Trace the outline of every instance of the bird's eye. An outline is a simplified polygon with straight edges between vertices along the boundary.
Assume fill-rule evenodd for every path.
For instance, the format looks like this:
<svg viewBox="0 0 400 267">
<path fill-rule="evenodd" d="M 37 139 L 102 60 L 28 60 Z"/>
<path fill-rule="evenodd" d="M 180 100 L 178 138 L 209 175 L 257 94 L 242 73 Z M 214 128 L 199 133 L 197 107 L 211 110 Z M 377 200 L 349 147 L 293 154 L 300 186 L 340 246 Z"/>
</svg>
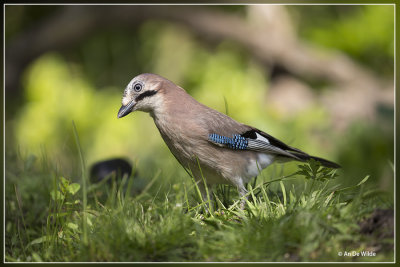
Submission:
<svg viewBox="0 0 400 267">
<path fill-rule="evenodd" d="M 140 92 L 142 89 L 142 84 L 138 83 L 136 83 L 133 87 L 134 91 L 136 92 Z"/>
</svg>

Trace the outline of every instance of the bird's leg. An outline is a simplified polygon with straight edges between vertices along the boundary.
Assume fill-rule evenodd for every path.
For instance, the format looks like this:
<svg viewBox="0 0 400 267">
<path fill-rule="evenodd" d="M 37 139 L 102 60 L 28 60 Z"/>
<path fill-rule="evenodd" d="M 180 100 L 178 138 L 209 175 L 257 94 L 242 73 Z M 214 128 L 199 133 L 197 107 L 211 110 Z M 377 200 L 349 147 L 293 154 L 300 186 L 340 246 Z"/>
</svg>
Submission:
<svg viewBox="0 0 400 267">
<path fill-rule="evenodd" d="M 242 198 L 240 202 L 240 207 L 243 211 L 244 210 L 246 203 L 247 198 L 248 200 L 248 196 L 244 196 L 247 194 L 247 191 L 242 181 L 241 181 L 238 186 L 238 190 L 240 198 Z"/>
</svg>

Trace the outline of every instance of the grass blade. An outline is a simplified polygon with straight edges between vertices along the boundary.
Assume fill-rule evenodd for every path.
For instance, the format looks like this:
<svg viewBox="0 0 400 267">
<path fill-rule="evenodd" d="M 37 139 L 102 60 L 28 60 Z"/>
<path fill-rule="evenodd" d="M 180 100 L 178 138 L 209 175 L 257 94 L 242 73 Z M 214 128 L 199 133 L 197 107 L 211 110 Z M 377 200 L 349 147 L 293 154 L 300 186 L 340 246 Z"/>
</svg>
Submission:
<svg viewBox="0 0 400 267">
<path fill-rule="evenodd" d="M 87 202 L 87 181 L 85 167 L 84 159 L 77 131 L 74 121 L 72 121 L 74 136 L 75 136 L 75 140 L 77 147 L 80 159 L 82 176 L 82 186 L 83 206 L 83 242 L 86 246 L 88 244 L 87 229 L 87 218 L 86 214 Z"/>
</svg>

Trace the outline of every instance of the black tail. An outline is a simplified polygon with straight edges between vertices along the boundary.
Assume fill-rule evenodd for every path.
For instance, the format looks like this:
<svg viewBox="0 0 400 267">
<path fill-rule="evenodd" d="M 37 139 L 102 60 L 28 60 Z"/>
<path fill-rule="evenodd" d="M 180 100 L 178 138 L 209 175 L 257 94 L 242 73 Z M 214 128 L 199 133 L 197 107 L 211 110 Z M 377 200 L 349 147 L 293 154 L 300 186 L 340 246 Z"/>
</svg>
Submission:
<svg viewBox="0 0 400 267">
<path fill-rule="evenodd" d="M 313 159 L 321 163 L 321 165 L 325 166 L 326 167 L 338 169 L 336 168 L 341 168 L 341 166 L 340 165 L 331 161 L 321 158 L 313 156 L 308 155 L 308 154 L 291 151 L 289 152 L 302 161 L 307 161 L 311 159 Z"/>
</svg>

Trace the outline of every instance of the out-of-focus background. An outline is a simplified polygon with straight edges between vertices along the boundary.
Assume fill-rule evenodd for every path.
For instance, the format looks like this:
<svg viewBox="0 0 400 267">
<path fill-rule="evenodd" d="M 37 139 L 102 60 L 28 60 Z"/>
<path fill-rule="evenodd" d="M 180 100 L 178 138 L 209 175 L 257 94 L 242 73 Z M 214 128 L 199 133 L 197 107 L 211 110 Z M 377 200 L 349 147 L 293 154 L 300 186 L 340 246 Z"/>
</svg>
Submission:
<svg viewBox="0 0 400 267">
<path fill-rule="evenodd" d="M 312 154 L 330 159 L 342 165 L 339 183 L 352 185 L 369 174 L 369 183 L 390 193 L 393 189 L 394 100 L 394 5 L 332 5 L 282 6 L 278 5 L 180 6 L 119 5 L 115 6 L 61 5 L 5 5 L 5 91 L 6 165 L 11 166 L 19 156 L 27 159 L 44 158 L 56 164 L 60 172 L 73 178 L 79 175 L 79 158 L 72 128 L 72 120 L 76 125 L 87 167 L 98 161 L 114 157 L 124 157 L 135 163 L 142 177 L 152 177 L 157 170 L 174 170 L 184 173 L 163 142 L 151 118 L 145 113 L 136 113 L 122 119 L 116 119 L 123 91 L 132 77 L 144 72 L 152 72 L 164 76 L 184 88 L 199 101 L 240 121 L 263 130 L 289 144 Z M 164 171 L 162 178 L 175 180 L 176 172 Z M 297 164 L 289 164 L 283 171 L 288 172 L 295 170 Z"/>
</svg>

